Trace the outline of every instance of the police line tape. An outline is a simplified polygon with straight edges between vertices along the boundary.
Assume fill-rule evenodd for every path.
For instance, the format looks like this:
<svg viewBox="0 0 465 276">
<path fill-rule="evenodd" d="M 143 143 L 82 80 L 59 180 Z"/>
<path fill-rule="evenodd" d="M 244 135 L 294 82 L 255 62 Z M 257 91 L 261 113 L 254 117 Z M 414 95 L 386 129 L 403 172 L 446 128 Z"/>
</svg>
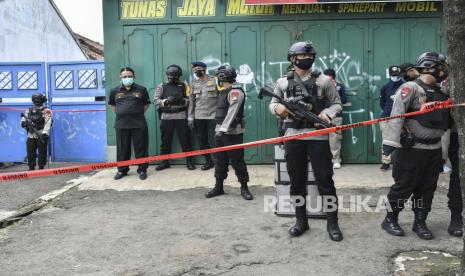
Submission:
<svg viewBox="0 0 465 276">
<path fill-rule="evenodd" d="M 95 112 L 103 112 L 107 110 L 103 109 L 95 109 L 77 110 L 54 110 L 50 109 L 52 113 L 59 112 L 79 113 L 86 112 L 90 112 L 88 113 Z M 13 111 L 26 111 L 27 109 L 18 108 L 0 107 L 0 110 Z"/>
<path fill-rule="evenodd" d="M 420 110 L 414 112 L 382 118 L 328 128 L 315 130 L 299 134 L 280 137 L 270 138 L 262 140 L 227 146 L 201 150 L 168 154 L 116 162 L 107 162 L 57 168 L 22 172 L 0 173 L 0 182 L 14 180 L 50 176 L 72 173 L 80 173 L 120 166 L 127 166 L 165 160 L 183 158 L 193 156 L 234 150 L 258 146 L 274 144 L 299 139 L 322 135 L 370 125 L 389 120 L 414 116 L 423 114 L 437 110 L 455 107 L 465 107 L 465 103 L 454 104 L 450 100 L 442 102 L 433 102 L 424 104 Z"/>
</svg>

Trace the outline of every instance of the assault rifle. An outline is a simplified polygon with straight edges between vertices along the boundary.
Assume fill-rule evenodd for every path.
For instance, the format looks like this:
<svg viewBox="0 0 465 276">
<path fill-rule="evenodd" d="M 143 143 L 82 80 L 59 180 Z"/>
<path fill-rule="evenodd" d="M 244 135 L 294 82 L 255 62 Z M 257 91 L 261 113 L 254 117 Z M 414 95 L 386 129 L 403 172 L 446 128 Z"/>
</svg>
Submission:
<svg viewBox="0 0 465 276">
<path fill-rule="evenodd" d="M 39 132 L 35 126 L 34 126 L 33 122 L 24 115 L 24 113 L 21 113 L 21 117 L 25 119 L 26 126 L 26 130 L 31 132 L 37 136 L 37 138 L 41 143 L 45 143 L 45 141 L 43 135 L 39 133 Z"/>
<path fill-rule="evenodd" d="M 277 98 L 279 102 L 287 108 L 289 112 L 295 119 L 300 120 L 307 120 L 311 122 L 316 123 L 325 128 L 329 128 L 334 126 L 334 125 L 325 121 L 319 117 L 315 114 L 309 111 L 312 107 L 311 104 L 304 102 L 304 97 L 299 96 L 286 99 L 275 94 L 268 88 L 265 87 L 260 89 L 258 97 L 259 99 L 263 99 L 264 96 Z"/>
</svg>

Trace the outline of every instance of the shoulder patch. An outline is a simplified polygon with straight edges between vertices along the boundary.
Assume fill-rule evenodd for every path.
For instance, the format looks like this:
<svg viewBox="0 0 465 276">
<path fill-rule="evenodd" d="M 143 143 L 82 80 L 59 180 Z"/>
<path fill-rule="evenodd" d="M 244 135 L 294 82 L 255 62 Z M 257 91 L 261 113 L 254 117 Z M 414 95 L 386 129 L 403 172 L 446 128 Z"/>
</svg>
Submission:
<svg viewBox="0 0 465 276">
<path fill-rule="evenodd" d="M 401 99 L 405 99 L 412 91 L 412 87 L 411 87 L 407 85 L 403 87 L 402 86 L 401 93 Z"/>
<path fill-rule="evenodd" d="M 161 87 L 162 89 L 161 85 L 158 85 L 156 89 L 156 92 L 159 93 L 161 92 Z"/>
<path fill-rule="evenodd" d="M 231 100 L 237 100 L 240 95 L 240 91 L 236 90 L 232 90 L 230 93 Z"/>
</svg>

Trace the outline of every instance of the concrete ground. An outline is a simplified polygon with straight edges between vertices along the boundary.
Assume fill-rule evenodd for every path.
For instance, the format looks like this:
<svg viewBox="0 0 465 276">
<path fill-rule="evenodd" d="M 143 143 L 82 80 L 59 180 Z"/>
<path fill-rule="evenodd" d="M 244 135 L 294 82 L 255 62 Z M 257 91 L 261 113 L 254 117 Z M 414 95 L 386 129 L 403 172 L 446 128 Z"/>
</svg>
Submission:
<svg viewBox="0 0 465 276">
<path fill-rule="evenodd" d="M 434 201 L 434 209 L 429 218 L 429 225 L 436 237 L 431 241 L 422 241 L 410 230 L 413 217 L 411 211 L 407 210 L 402 213 L 400 221 L 407 233 L 407 237 L 391 237 L 379 227 L 385 213 L 361 212 L 340 214 L 340 223 L 345 239 L 338 243 L 328 240 L 325 219 L 311 219 L 309 232 L 298 238 L 290 238 L 286 230 L 293 224 L 294 218 L 279 217 L 264 211 L 264 197 L 275 195 L 273 166 L 249 166 L 251 177 L 251 190 L 255 197 L 254 201 L 244 201 L 240 196 L 239 187 L 232 172 L 226 184 L 226 195 L 211 199 L 205 199 L 204 195 L 213 184 L 213 171 L 187 171 L 184 166 L 176 166 L 168 170 L 156 173 L 151 167 L 147 181 L 140 181 L 135 172 L 119 181 L 113 181 L 114 169 L 101 171 L 84 179 L 78 187 L 66 193 L 43 209 L 6 228 L 0 230 L 0 275 L 392 275 L 397 268 L 392 259 L 399 252 L 415 250 L 445 251 L 457 255 L 462 249 L 462 239 L 448 236 L 447 229 L 449 218 L 446 194 L 447 175 L 442 175 Z M 346 165 L 334 175 L 339 194 L 348 197 L 352 195 L 372 196 L 369 205 L 373 205 L 378 197 L 386 194 L 392 182 L 390 172 L 382 173 L 377 165 Z M 63 184 L 63 180 L 56 178 L 50 180 Z M 35 183 L 21 183 L 30 188 Z"/>
</svg>

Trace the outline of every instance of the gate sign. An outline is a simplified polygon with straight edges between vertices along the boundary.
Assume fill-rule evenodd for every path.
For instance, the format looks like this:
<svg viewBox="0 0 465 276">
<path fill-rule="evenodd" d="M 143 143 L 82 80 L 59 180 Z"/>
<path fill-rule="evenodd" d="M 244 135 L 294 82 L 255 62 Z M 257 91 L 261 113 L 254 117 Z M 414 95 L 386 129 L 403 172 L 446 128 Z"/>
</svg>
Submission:
<svg viewBox="0 0 465 276">
<path fill-rule="evenodd" d="M 244 0 L 244 4 L 247 5 L 268 5 L 291 4 L 296 4 L 327 3 L 353 3 L 374 2 L 415 2 L 424 1 L 422 0 L 388 0 L 390 1 L 382 0 Z M 441 0 L 432 0 L 435 1 L 443 1 Z"/>
</svg>

